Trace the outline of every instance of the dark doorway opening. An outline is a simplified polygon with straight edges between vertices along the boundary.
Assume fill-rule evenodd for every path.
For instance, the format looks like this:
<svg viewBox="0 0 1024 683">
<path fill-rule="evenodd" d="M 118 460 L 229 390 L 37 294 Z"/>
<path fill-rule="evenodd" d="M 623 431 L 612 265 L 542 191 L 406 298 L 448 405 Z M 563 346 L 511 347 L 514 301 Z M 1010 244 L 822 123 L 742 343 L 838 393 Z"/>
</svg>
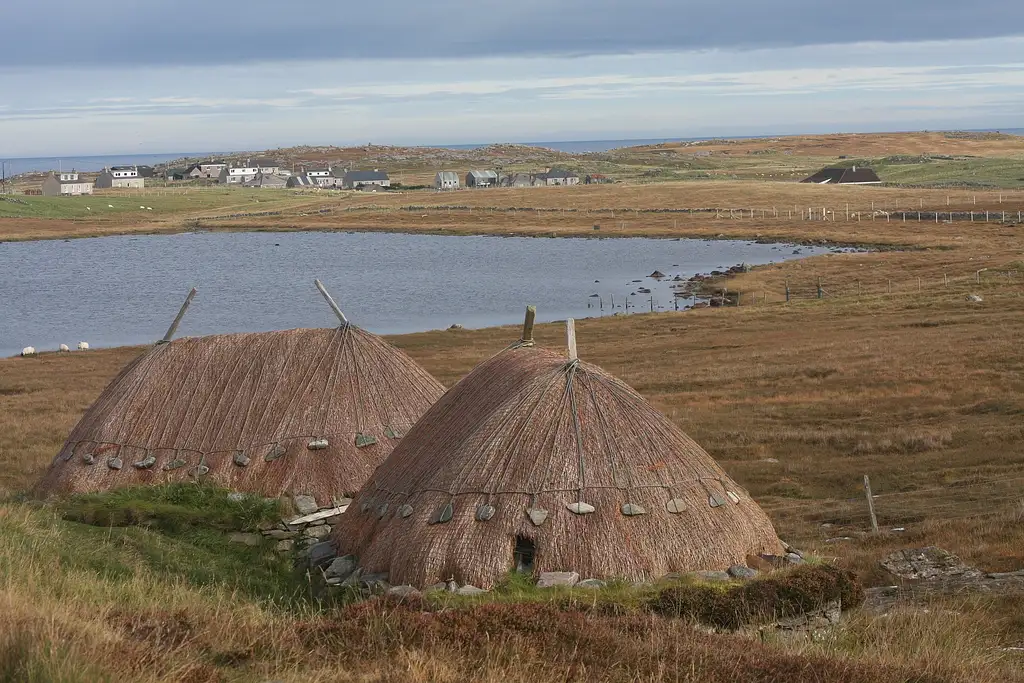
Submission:
<svg viewBox="0 0 1024 683">
<path fill-rule="evenodd" d="M 532 574 L 534 566 L 535 552 L 535 547 L 533 541 L 523 536 L 517 536 L 515 539 L 515 544 L 513 556 L 515 568 L 515 571 L 528 574 Z"/>
</svg>

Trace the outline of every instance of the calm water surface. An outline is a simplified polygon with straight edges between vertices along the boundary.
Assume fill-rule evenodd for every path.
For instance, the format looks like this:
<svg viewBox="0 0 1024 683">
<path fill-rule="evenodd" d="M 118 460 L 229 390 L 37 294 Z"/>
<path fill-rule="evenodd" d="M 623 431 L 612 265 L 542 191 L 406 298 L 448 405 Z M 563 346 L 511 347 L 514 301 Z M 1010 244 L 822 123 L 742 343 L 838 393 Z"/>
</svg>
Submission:
<svg viewBox="0 0 1024 683">
<path fill-rule="evenodd" d="M 665 311 L 674 307 L 670 277 L 691 275 L 742 263 L 760 264 L 828 252 L 824 249 L 734 241 L 436 236 L 379 233 L 306 232 L 298 233 L 194 233 L 165 236 L 135 236 L 0 244 L 0 356 L 14 355 L 29 344 L 42 351 L 87 340 L 92 347 L 148 343 L 160 339 L 192 285 L 200 291 L 178 332 L 179 336 L 337 325 L 336 320 L 314 287 L 312 279 L 320 277 L 351 321 L 375 333 L 389 334 L 444 328 L 456 323 L 472 328 L 520 322 L 525 304 L 537 304 L 539 321 L 610 314 L 611 295 L 619 307 L 628 299 L 639 311 L 650 310 L 650 297 Z M 648 277 L 655 269 L 670 276 L 660 283 Z M 603 296 L 605 311 L 600 311 L 594 293 Z M 629 296 L 643 286 L 653 293 Z"/>
</svg>

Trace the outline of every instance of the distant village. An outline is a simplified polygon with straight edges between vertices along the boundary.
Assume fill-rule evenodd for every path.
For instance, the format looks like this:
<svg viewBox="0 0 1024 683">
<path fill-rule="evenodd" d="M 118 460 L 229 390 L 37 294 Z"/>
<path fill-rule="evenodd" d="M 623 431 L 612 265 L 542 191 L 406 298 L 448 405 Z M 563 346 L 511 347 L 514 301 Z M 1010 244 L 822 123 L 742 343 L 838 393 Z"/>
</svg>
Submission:
<svg viewBox="0 0 1024 683">
<path fill-rule="evenodd" d="M 212 160 L 196 163 L 188 167 L 159 169 L 148 166 L 116 166 L 105 169 L 92 181 L 76 171 L 55 171 L 45 178 L 39 190 L 28 193 L 49 196 L 93 194 L 94 189 L 145 189 L 147 179 L 158 179 L 167 183 L 198 181 L 210 184 L 251 188 L 301 188 L 354 190 L 371 192 L 386 191 L 393 186 L 389 173 L 381 169 L 357 170 L 328 165 L 308 167 L 294 173 L 273 159 L 257 158 L 243 161 Z M 612 183 L 605 175 L 593 174 L 582 176 L 570 170 L 550 168 L 534 173 L 521 172 L 506 174 L 493 170 L 470 170 L 463 176 L 456 172 L 443 170 L 436 173 L 432 187 L 439 191 L 450 191 L 462 188 L 489 188 L 496 187 L 517 188 Z"/>
</svg>

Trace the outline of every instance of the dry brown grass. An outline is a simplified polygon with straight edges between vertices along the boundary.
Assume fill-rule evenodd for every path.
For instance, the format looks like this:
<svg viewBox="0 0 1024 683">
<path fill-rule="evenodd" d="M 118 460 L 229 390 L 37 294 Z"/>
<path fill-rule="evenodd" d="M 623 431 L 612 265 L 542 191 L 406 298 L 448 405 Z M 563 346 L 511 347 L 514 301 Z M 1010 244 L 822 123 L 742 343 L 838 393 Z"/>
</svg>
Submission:
<svg viewBox="0 0 1024 683">
<path fill-rule="evenodd" d="M 940 132 L 918 132 L 912 133 L 839 134 L 787 136 L 768 139 L 751 139 L 705 142 L 695 146 L 672 143 L 655 148 L 673 150 L 683 154 L 696 151 L 727 152 L 731 154 L 746 154 L 770 150 L 781 153 L 788 152 L 795 156 L 814 157 L 835 157 L 841 155 L 853 157 L 879 157 L 899 154 L 906 155 L 938 154 L 953 155 L 1016 157 L 1024 155 L 1024 138 L 1019 136 L 978 134 L 950 135 Z"/>
<path fill-rule="evenodd" d="M 744 293 L 741 307 L 579 321 L 580 356 L 624 379 L 706 448 L 767 510 L 784 539 L 853 569 L 870 584 L 892 581 L 877 568 L 877 560 L 893 548 L 937 544 L 990 571 L 1024 568 L 1024 452 L 1024 370 L 1019 341 L 1024 333 L 1024 280 L 997 274 L 1024 262 L 1021 228 L 993 224 L 700 220 L 686 227 L 703 234 L 915 244 L 926 250 L 829 256 L 755 270 L 725 284 Z M 952 598 L 905 608 L 889 618 L 862 613 L 825 639 L 758 645 L 735 635 L 711 640 L 673 624 L 592 618 L 555 629 L 559 638 L 522 630 L 534 622 L 513 614 L 488 617 L 486 633 L 501 634 L 481 649 L 469 650 L 458 641 L 482 616 L 411 632 L 389 611 L 352 617 L 369 635 L 350 650 L 331 635 L 336 620 L 295 614 L 218 590 L 187 588 L 143 567 L 130 575 L 56 570 L 53 558 L 73 537 L 45 514 L 11 503 L 0 508 L 0 663 L 20 656 L 38 670 L 29 680 L 95 680 L 104 675 L 125 681 L 220 680 L 271 677 L 289 681 L 368 680 L 743 680 L 755 668 L 794 680 L 894 680 L 1021 681 L 1020 655 L 1000 648 L 1024 645 L 1021 597 Z M 0 491 L 24 491 L 39 477 L 82 412 L 139 349 L 110 349 L 81 354 L 0 360 Z M 517 329 L 417 333 L 392 340 L 448 386 L 516 337 Z M 566 213 L 499 229 L 589 231 L 594 220 Z M 870 473 L 883 529 L 907 528 L 869 537 L 861 479 Z M 366 211 L 363 218 L 374 227 L 409 226 L 401 214 Z M 549 324 L 536 330 L 540 345 L 562 346 L 563 329 Z M 134 545 L 114 538 L 95 553 L 138 553 Z M 686 187 L 653 187 L 652 202 L 669 202 Z M 492 225 L 499 215 L 474 212 L 469 228 Z M 326 635 L 312 643 L 296 637 L 300 623 Z M 668 233 L 671 216 L 640 215 Z M 829 295 L 822 302 L 811 298 L 819 274 Z M 799 300 L 780 303 L 787 278 Z M 983 295 L 980 305 L 964 301 L 970 291 Z M 851 536 L 851 541 L 827 543 L 834 536 Z M 973 273 L 989 267 L 979 285 Z"/>
</svg>

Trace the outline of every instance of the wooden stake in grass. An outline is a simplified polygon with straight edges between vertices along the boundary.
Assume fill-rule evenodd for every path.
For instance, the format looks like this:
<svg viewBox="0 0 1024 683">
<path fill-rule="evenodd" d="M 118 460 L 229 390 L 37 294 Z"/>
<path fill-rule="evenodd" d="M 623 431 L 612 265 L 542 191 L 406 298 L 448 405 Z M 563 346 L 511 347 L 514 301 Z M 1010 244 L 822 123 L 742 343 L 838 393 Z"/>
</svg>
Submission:
<svg viewBox="0 0 1024 683">
<path fill-rule="evenodd" d="M 567 343 L 569 360 L 574 361 L 578 360 L 577 346 L 576 341 L 575 322 L 573 318 L 567 318 L 566 323 Z"/>
<path fill-rule="evenodd" d="M 864 475 L 864 486 L 867 499 L 872 530 L 873 534 L 878 534 L 879 530 L 875 511 L 872 492 L 868 475 Z"/>
<path fill-rule="evenodd" d="M 197 292 L 197 288 L 192 288 L 190 292 L 187 296 L 178 313 L 162 339 L 159 343 L 169 343 L 173 337 L 179 325 Z"/>
</svg>

